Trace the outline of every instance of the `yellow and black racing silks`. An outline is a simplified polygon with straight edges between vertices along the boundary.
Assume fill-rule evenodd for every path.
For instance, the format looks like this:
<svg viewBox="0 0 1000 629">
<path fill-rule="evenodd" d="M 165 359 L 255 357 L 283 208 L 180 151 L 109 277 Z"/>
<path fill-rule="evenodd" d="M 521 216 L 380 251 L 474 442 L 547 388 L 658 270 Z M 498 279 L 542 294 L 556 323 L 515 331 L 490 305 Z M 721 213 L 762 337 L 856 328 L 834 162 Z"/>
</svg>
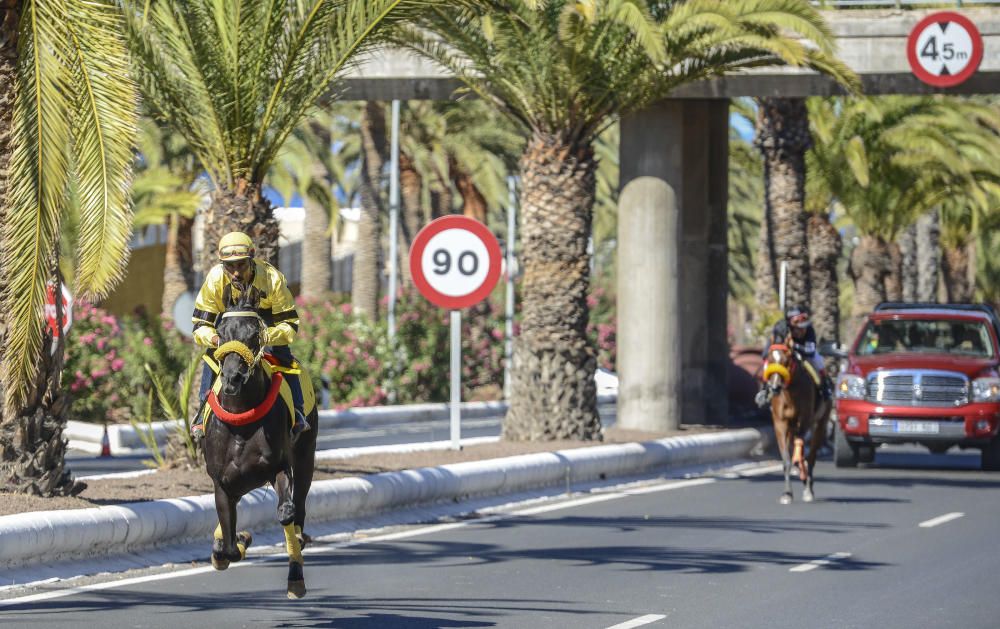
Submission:
<svg viewBox="0 0 1000 629">
<path fill-rule="evenodd" d="M 259 292 L 261 297 L 257 311 L 268 325 L 266 332 L 266 345 L 288 345 L 293 341 L 298 330 L 299 322 L 292 295 L 281 272 L 263 260 L 253 259 L 254 271 L 250 289 Z M 222 264 L 218 264 L 211 269 L 196 299 L 192 320 L 194 324 L 194 339 L 201 346 L 212 347 L 212 339 L 217 334 L 216 324 L 217 316 L 236 302 L 241 292 L 234 286 L 224 272 Z"/>
</svg>

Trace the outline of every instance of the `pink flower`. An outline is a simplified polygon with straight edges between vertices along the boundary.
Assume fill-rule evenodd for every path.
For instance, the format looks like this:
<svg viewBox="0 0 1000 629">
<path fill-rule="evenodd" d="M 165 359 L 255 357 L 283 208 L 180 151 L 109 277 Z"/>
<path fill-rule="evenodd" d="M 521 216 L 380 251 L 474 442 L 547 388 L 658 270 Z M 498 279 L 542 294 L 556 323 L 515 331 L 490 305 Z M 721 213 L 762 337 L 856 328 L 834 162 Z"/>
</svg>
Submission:
<svg viewBox="0 0 1000 629">
<path fill-rule="evenodd" d="M 97 340 L 97 346 L 98 350 L 103 350 L 107 343 L 107 340 L 103 338 Z"/>
<path fill-rule="evenodd" d="M 118 358 L 111 361 L 111 370 L 115 372 L 121 371 L 125 363 L 124 359 Z"/>
<path fill-rule="evenodd" d="M 152 346 L 153 342 L 151 338 L 147 336 L 143 338 L 143 344 L 146 346 Z"/>
<path fill-rule="evenodd" d="M 95 379 L 102 378 L 106 376 L 110 373 L 107 369 L 98 369 L 91 373 L 91 378 Z"/>
</svg>

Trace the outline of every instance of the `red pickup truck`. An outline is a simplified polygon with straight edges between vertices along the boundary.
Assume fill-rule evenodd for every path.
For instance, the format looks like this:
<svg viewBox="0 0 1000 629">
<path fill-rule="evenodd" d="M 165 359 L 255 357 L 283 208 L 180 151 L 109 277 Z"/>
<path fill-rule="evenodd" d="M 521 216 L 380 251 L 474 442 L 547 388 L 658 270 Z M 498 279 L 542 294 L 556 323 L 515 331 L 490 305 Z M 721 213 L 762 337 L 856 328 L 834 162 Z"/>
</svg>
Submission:
<svg viewBox="0 0 1000 629">
<path fill-rule="evenodd" d="M 940 454 L 955 446 L 980 449 L 983 470 L 1000 471 L 1000 320 L 990 306 L 975 304 L 952 305 L 884 303 L 870 314 L 850 349 L 836 386 L 837 428 L 833 446 L 836 467 L 849 467 L 873 460 L 875 448 L 882 443 L 919 443 Z"/>
</svg>

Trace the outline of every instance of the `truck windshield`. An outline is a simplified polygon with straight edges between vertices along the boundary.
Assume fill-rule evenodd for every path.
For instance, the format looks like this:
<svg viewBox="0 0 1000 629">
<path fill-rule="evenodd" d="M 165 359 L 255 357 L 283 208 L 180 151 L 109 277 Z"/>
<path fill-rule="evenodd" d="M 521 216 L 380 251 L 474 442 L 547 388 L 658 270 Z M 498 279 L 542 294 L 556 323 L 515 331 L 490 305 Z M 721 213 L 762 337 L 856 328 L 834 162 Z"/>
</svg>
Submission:
<svg viewBox="0 0 1000 629">
<path fill-rule="evenodd" d="M 882 321 L 870 321 L 864 331 L 857 349 L 857 354 L 861 356 L 896 353 L 908 353 L 949 354 L 983 358 L 993 358 L 994 354 L 993 344 L 987 327 L 984 323 L 971 321 L 923 320 L 884 320 Z"/>
</svg>

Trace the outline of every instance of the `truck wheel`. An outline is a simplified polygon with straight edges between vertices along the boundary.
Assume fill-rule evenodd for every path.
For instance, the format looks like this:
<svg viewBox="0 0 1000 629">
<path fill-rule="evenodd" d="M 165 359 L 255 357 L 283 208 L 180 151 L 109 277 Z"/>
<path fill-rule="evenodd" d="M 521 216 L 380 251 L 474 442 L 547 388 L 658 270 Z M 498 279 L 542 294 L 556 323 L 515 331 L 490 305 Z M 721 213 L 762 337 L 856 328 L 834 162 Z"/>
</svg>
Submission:
<svg viewBox="0 0 1000 629">
<path fill-rule="evenodd" d="M 982 448 L 981 455 L 981 468 L 985 471 L 1000 471 L 1000 437 L 996 437 L 987 445 Z"/>
<path fill-rule="evenodd" d="M 858 462 L 858 457 L 854 446 L 845 437 L 839 425 L 835 426 L 834 449 L 834 461 L 837 468 L 857 467 Z"/>
<path fill-rule="evenodd" d="M 857 446 L 855 452 L 859 463 L 873 463 L 875 456 L 875 446 Z"/>
</svg>

